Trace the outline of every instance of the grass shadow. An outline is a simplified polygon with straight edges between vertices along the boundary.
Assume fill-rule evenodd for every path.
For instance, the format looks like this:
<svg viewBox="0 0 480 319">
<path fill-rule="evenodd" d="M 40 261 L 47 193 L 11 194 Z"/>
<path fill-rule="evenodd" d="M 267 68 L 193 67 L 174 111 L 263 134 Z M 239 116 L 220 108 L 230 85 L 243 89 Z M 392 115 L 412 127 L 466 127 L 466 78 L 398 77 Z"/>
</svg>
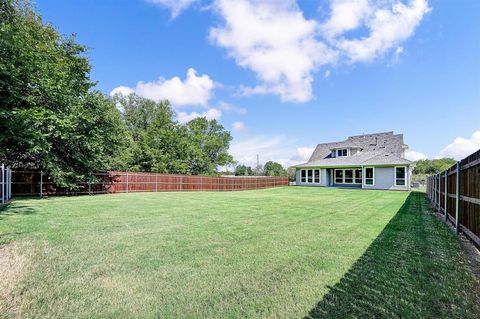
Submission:
<svg viewBox="0 0 480 319">
<path fill-rule="evenodd" d="M 463 258 L 458 239 L 454 235 L 443 223 L 436 219 L 430 211 L 424 194 L 412 191 L 401 208 L 367 250 L 353 265 L 340 281 L 330 289 L 323 298 L 304 318 L 356 318 L 360 317 L 375 318 L 446 318 L 465 317 L 478 318 L 480 310 L 479 284 L 463 265 Z"/>
<path fill-rule="evenodd" d="M 0 220 L 7 218 L 8 216 L 19 215 L 31 215 L 37 213 L 36 209 L 35 209 L 28 205 L 16 205 L 8 204 L 0 209 Z"/>
</svg>

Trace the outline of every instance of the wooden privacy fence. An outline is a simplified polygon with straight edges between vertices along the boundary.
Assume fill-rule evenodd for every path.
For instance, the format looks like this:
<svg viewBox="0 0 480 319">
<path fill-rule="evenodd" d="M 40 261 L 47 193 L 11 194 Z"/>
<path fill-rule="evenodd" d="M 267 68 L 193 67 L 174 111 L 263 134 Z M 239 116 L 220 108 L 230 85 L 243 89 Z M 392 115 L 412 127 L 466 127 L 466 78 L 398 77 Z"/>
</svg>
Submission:
<svg viewBox="0 0 480 319">
<path fill-rule="evenodd" d="M 445 215 L 445 222 L 449 221 L 455 225 L 457 235 L 460 231 L 480 246 L 480 150 L 460 161 L 455 165 L 444 171 L 428 178 L 427 183 L 427 194 L 434 208 Z"/>
<path fill-rule="evenodd" d="M 188 191 L 224 191 L 247 190 L 286 186 L 288 185 L 288 177 L 246 176 L 239 177 L 231 176 L 202 176 L 132 172 L 111 171 L 104 173 L 98 173 L 92 174 L 91 180 L 78 185 L 75 191 L 70 190 L 56 186 L 46 175 L 38 171 L 14 171 L 12 183 L 13 195 L 62 195 L 116 193 L 145 192 Z"/>
<path fill-rule="evenodd" d="M 10 200 L 12 196 L 11 182 L 12 178 L 12 172 L 9 167 L 7 167 L 3 164 L 1 164 L 0 175 L 0 205 L 2 206 L 8 203 Z"/>
</svg>

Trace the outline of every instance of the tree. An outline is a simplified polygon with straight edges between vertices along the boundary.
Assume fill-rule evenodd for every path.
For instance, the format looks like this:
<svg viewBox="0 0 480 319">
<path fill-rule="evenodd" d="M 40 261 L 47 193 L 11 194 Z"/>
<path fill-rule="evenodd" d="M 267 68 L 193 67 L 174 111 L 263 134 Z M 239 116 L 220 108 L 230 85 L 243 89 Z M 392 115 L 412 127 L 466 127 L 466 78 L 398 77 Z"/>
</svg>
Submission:
<svg viewBox="0 0 480 319">
<path fill-rule="evenodd" d="M 217 167 L 232 163 L 233 159 L 228 153 L 229 144 L 232 136 L 215 120 L 210 121 L 203 118 L 196 118 L 185 124 L 181 124 L 174 120 L 173 113 L 169 102 L 165 100 L 157 102 L 140 97 L 134 94 L 126 96 L 118 95 L 114 97 L 115 103 L 122 111 L 123 117 L 131 135 L 131 154 L 124 159 L 130 169 L 140 171 L 149 171 L 171 173 L 194 174 L 217 174 Z"/>
<path fill-rule="evenodd" d="M 412 176 L 412 181 L 416 181 L 422 183 L 426 183 L 427 177 L 429 175 L 436 174 L 441 172 L 454 165 L 457 162 L 453 159 L 449 158 L 443 158 L 441 159 L 428 160 L 428 159 L 416 161 Z"/>
<path fill-rule="evenodd" d="M 251 176 L 255 175 L 251 167 L 249 166 L 241 165 L 239 165 L 235 167 L 235 173 L 234 171 L 235 176 Z"/>
<path fill-rule="evenodd" d="M 267 176 L 287 176 L 287 172 L 286 171 L 281 164 L 276 162 L 271 161 L 267 161 L 269 162 L 265 163 L 264 170 L 264 175 Z"/>
<path fill-rule="evenodd" d="M 121 149 L 123 128 L 120 116 L 113 103 L 99 92 L 90 91 L 94 84 L 89 78 L 90 64 L 85 56 L 86 48 L 76 43 L 73 36 L 63 37 L 51 26 L 42 23 L 41 19 L 34 11 L 28 1 L 0 1 L 0 132 L 0 160 L 13 167 L 41 169 L 51 176 L 58 185 L 73 188 L 78 181 L 86 178 L 89 173 L 108 168 L 112 157 Z"/>
<path fill-rule="evenodd" d="M 415 163 L 415 167 L 413 173 L 416 174 L 436 174 L 441 172 L 454 165 L 457 162 L 453 159 L 449 158 L 441 158 L 443 159 L 439 159 L 429 160 L 430 159 L 420 160 L 416 162 Z"/>
<path fill-rule="evenodd" d="M 294 182 L 296 179 L 296 167 L 295 167 L 292 166 L 287 169 L 287 175 L 290 182 Z"/>
<path fill-rule="evenodd" d="M 215 120 L 208 120 L 205 118 L 202 117 L 191 120 L 186 124 L 187 138 L 187 142 L 191 145 L 189 157 L 190 174 L 215 174 L 218 167 L 234 163 L 233 158 L 228 152 L 230 142 L 232 138 L 231 134 L 219 123 Z"/>
</svg>

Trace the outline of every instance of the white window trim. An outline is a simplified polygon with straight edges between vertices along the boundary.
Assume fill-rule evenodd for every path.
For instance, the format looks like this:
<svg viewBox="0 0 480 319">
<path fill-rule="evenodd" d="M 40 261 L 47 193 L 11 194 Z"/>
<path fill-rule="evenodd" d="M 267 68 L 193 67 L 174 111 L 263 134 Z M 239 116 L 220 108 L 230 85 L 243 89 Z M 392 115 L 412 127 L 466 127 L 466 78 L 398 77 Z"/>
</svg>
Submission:
<svg viewBox="0 0 480 319">
<path fill-rule="evenodd" d="M 321 185 L 322 181 L 322 173 L 321 168 L 301 168 L 300 171 L 300 183 L 304 184 L 315 185 Z M 318 183 L 316 182 L 315 181 L 315 170 L 318 170 L 319 172 L 319 179 Z M 312 182 L 308 182 L 308 171 L 312 170 Z M 302 171 L 305 171 L 305 182 L 302 181 Z"/>
<path fill-rule="evenodd" d="M 349 148 L 343 148 L 341 149 L 336 149 L 336 157 L 346 157 L 350 156 L 350 153 Z M 343 150 L 346 150 L 346 155 L 339 155 L 339 151 L 342 151 L 343 154 Z"/>
<path fill-rule="evenodd" d="M 358 183 L 355 182 L 356 178 L 355 175 L 355 171 L 357 170 L 361 170 L 361 168 L 343 168 L 341 169 L 334 169 L 333 176 L 333 178 L 334 184 L 351 185 L 362 185 L 363 179 L 363 170 L 362 173 L 362 182 Z M 345 181 L 346 177 L 345 171 L 347 170 L 352 170 L 353 172 L 352 178 L 353 182 L 349 183 L 346 183 Z M 336 171 L 343 171 L 342 176 L 342 182 L 337 182 L 336 175 Z"/>
<path fill-rule="evenodd" d="M 407 182 L 408 178 L 407 167 L 405 166 L 394 166 L 394 185 L 396 186 L 403 187 L 407 187 Z M 403 184 L 405 185 L 398 185 L 397 183 L 397 179 L 396 172 L 397 168 L 404 168 L 405 177 L 403 179 L 405 183 Z"/>
<path fill-rule="evenodd" d="M 364 167 L 363 170 L 363 185 L 369 187 L 374 187 L 375 185 L 375 167 L 373 167 L 369 166 L 371 167 Z M 371 168 L 373 173 L 373 177 L 371 178 L 373 183 L 371 184 L 366 184 L 366 178 L 367 180 L 366 173 L 366 169 L 370 169 Z"/>
</svg>

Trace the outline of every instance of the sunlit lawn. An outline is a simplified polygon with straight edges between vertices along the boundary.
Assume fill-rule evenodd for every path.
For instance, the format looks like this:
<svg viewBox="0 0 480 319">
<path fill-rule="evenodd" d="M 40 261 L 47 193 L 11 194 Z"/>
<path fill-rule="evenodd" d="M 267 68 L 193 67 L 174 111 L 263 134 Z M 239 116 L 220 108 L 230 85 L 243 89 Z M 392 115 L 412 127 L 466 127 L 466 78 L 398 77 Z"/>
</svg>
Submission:
<svg viewBox="0 0 480 319">
<path fill-rule="evenodd" d="M 428 212 L 423 195 L 418 193 L 295 187 L 252 191 L 231 192 L 157 193 L 129 194 L 18 200 L 0 214 L 0 243 L 21 257 L 23 268 L 18 274 L 14 289 L 0 304 L 3 317 L 46 318 L 83 318 L 274 317 L 295 318 L 307 316 L 316 317 L 447 317 L 476 316 L 479 309 L 478 284 L 462 264 L 458 240 L 441 222 Z"/>
</svg>

